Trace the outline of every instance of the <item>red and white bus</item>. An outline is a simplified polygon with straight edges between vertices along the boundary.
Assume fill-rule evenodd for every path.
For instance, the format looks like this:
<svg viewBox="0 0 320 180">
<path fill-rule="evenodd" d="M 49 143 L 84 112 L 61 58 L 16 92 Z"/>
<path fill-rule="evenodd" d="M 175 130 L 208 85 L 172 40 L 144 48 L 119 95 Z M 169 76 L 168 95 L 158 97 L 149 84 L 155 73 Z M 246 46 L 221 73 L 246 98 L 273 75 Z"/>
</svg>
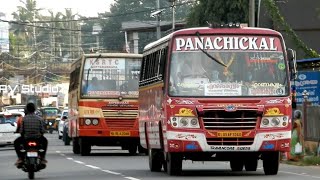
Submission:
<svg viewBox="0 0 320 180">
<path fill-rule="evenodd" d="M 258 159 L 262 159 L 265 175 L 274 175 L 278 172 L 280 152 L 290 152 L 291 124 L 292 120 L 291 116 L 292 110 L 290 83 L 291 71 L 294 67 L 294 50 L 286 50 L 285 43 L 280 33 L 270 29 L 242 27 L 237 24 L 232 24 L 216 28 L 193 28 L 176 31 L 148 45 L 144 49 L 139 82 L 139 129 L 141 145 L 148 150 L 150 171 L 161 171 L 162 167 L 169 175 L 179 174 L 182 170 L 182 160 L 203 161 L 229 161 L 232 171 L 242 171 L 244 167 L 248 171 L 256 171 Z"/>
<path fill-rule="evenodd" d="M 76 154 L 86 155 L 90 154 L 92 146 L 120 146 L 131 154 L 135 154 L 139 144 L 138 121 L 138 88 L 139 74 L 142 56 L 141 54 L 115 53 L 106 53 L 104 54 L 86 54 L 81 58 L 72 64 L 71 71 L 69 93 L 69 114 L 68 119 L 69 128 L 68 135 L 72 138 L 73 144 L 73 152 Z"/>
</svg>

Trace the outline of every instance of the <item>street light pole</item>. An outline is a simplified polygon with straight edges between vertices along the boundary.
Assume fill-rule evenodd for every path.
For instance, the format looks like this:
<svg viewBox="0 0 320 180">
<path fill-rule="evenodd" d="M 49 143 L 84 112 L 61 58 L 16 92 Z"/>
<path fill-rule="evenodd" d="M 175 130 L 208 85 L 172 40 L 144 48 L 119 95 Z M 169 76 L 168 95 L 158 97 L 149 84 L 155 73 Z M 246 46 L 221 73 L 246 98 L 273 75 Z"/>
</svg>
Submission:
<svg viewBox="0 0 320 180">
<path fill-rule="evenodd" d="M 175 30 L 175 1 L 177 0 L 169 0 L 167 1 L 172 2 L 172 32 L 176 31 Z"/>
<path fill-rule="evenodd" d="M 156 15 L 157 27 L 157 39 L 160 39 L 161 38 L 160 23 L 160 13 Z M 160 11 L 160 0 L 157 0 L 157 11 Z"/>
<path fill-rule="evenodd" d="M 249 0 L 249 27 L 255 27 L 255 0 Z"/>
</svg>

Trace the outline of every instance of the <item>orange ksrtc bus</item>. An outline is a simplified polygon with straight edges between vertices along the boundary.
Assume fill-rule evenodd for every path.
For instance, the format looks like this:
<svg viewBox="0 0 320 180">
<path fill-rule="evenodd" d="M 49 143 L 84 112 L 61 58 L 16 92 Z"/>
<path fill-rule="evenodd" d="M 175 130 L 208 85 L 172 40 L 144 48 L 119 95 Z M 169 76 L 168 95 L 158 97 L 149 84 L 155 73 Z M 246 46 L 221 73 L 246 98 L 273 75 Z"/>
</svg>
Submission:
<svg viewBox="0 0 320 180">
<path fill-rule="evenodd" d="M 139 128 L 141 145 L 149 151 L 149 165 L 151 171 L 161 171 L 162 167 L 171 175 L 178 174 L 182 171 L 182 160 L 203 161 L 230 161 L 232 171 L 240 171 L 244 169 L 248 171 L 256 171 L 258 159 L 262 159 L 265 174 L 270 175 L 277 174 L 279 165 L 279 153 L 290 151 L 292 101 L 290 94 L 290 79 L 295 66 L 294 51 L 290 49 L 286 50 L 285 43 L 280 33 L 270 29 L 241 27 L 232 23 L 226 27 L 210 28 L 194 28 L 178 30 L 148 45 L 144 49 L 139 82 Z"/>
<path fill-rule="evenodd" d="M 129 150 L 129 154 L 135 154 L 139 144 L 138 123 L 137 119 L 138 113 L 138 81 L 142 54 L 114 53 L 106 53 L 104 54 L 86 54 L 81 58 L 72 64 L 72 71 L 70 76 L 69 99 L 69 126 L 68 136 L 73 140 L 73 152 L 76 154 L 86 155 L 90 154 L 92 146 L 120 146 L 125 150 Z"/>
</svg>

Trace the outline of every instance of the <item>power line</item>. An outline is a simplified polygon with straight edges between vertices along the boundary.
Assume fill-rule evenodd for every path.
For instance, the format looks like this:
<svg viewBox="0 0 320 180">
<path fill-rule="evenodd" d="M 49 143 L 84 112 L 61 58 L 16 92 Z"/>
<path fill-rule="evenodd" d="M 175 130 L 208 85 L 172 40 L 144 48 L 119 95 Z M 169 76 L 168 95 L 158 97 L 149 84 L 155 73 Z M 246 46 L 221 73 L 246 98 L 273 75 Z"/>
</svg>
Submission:
<svg viewBox="0 0 320 180">
<path fill-rule="evenodd" d="M 144 13 L 148 12 L 149 13 L 153 11 L 157 10 L 157 8 L 153 8 L 151 9 L 140 11 L 138 11 L 126 13 L 121 13 L 112 15 L 104 15 L 104 17 L 93 17 L 77 19 L 63 20 L 59 20 L 41 21 L 33 21 L 27 22 L 21 21 L 21 23 L 44 23 L 61 22 L 73 22 L 84 21 L 97 20 L 106 19 L 110 17 L 118 17 L 131 15 L 136 14 Z M 184 3 L 179 3 L 175 5 L 177 7 L 192 3 L 193 3 L 197 0 L 189 0 L 191 1 L 182 2 Z M 170 5 L 168 6 L 162 7 L 162 9 L 168 9 L 173 7 Z"/>
<path fill-rule="evenodd" d="M 142 13 L 149 12 L 150 12 L 157 9 L 151 9 L 149 10 L 139 11 L 128 13 L 122 13 L 114 15 L 107 15 L 104 17 L 96 17 L 80 19 L 76 20 L 56 21 L 32 21 L 28 22 L 22 21 L 12 21 L 1 19 L 0 20 L 1 22 L 5 22 L 7 23 L 20 25 L 24 26 L 33 27 L 50 30 L 72 31 L 75 32 L 95 32 L 93 31 L 85 31 L 78 29 L 56 28 L 58 27 L 47 27 L 31 24 L 32 23 L 45 23 L 64 22 L 80 21 L 91 20 L 100 20 L 105 19 L 111 17 L 116 17 L 125 16 Z M 193 0 L 182 3 L 176 5 L 176 6 L 180 6 L 194 2 Z M 172 7 L 170 6 L 166 6 L 168 7 L 163 7 L 163 9 L 167 9 Z M 102 32 L 115 32 L 113 31 L 99 31 Z"/>
</svg>

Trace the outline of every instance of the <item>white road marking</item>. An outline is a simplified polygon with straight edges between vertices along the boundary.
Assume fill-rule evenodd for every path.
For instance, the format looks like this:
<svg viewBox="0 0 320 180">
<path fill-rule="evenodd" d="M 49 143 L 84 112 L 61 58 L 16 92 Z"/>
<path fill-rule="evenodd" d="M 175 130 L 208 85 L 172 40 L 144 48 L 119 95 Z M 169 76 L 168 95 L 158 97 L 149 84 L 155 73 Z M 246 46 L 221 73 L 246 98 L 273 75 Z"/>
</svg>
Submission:
<svg viewBox="0 0 320 180">
<path fill-rule="evenodd" d="M 73 161 L 79 164 L 86 164 L 84 162 L 75 160 Z"/>
<path fill-rule="evenodd" d="M 296 173 L 285 171 L 277 171 L 279 172 L 289 174 L 300 176 L 310 177 L 320 179 L 320 177 L 319 176 L 315 176 L 309 175 L 305 173 Z"/>
<path fill-rule="evenodd" d="M 99 167 L 91 165 L 86 165 L 85 162 L 79 161 L 69 157 L 67 157 L 66 156 L 67 155 L 60 153 L 61 152 L 60 151 L 56 151 L 57 153 L 59 152 L 60 155 L 63 156 L 64 156 L 66 157 L 66 159 L 70 160 L 76 163 L 84 165 L 90 168 L 100 170 L 107 173 L 115 175 L 125 176 L 120 173 L 108 170 L 104 170 Z M 131 180 L 141 180 L 136 178 L 131 177 L 124 177 Z"/>
<path fill-rule="evenodd" d="M 95 169 L 101 169 L 101 168 L 96 166 L 90 165 L 85 165 L 85 166 Z"/>
<path fill-rule="evenodd" d="M 104 172 L 116 175 L 121 175 L 121 173 L 114 172 L 109 170 L 101 170 Z"/>
<path fill-rule="evenodd" d="M 141 180 L 136 178 L 131 177 L 124 177 L 131 180 Z"/>
</svg>

